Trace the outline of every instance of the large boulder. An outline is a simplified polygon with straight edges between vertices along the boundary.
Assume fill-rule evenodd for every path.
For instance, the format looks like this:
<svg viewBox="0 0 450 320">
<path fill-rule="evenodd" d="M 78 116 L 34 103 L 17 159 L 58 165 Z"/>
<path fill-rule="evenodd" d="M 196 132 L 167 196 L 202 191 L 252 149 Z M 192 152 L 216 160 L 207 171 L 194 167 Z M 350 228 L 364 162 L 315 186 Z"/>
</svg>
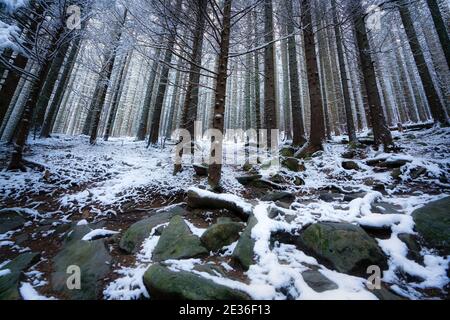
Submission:
<svg viewBox="0 0 450 320">
<path fill-rule="evenodd" d="M 250 300 L 249 296 L 242 292 L 216 283 L 210 280 L 204 278 L 191 272 L 183 271 L 173 271 L 159 264 L 154 264 L 148 268 L 143 277 L 144 284 L 149 292 L 151 299 L 186 300 Z"/>
<path fill-rule="evenodd" d="M 202 243 L 208 250 L 213 251 L 217 251 L 225 246 L 229 245 L 239 239 L 239 234 L 242 230 L 244 226 L 240 223 L 234 222 L 228 219 L 219 219 L 218 223 L 211 226 L 204 232 L 200 239 Z"/>
<path fill-rule="evenodd" d="M 12 209 L 4 209 L 0 210 L 0 234 L 16 229 L 23 226 L 25 224 L 26 220 L 22 214 L 16 210 Z"/>
<path fill-rule="evenodd" d="M 415 228 L 424 240 L 427 246 L 438 249 L 442 254 L 446 255 L 450 254 L 450 197 L 431 202 L 420 208 L 415 210 L 412 214 L 415 224 Z"/>
<path fill-rule="evenodd" d="M 171 207 L 158 211 L 150 217 L 137 222 L 130 226 L 123 235 L 120 241 L 119 246 L 121 249 L 129 253 L 133 253 L 137 252 L 140 248 L 144 240 L 150 236 L 152 229 L 159 225 L 169 222 L 171 218 L 178 215 L 182 216 L 186 214 L 186 210 L 180 206 L 171 206 Z"/>
<path fill-rule="evenodd" d="M 152 259 L 154 261 L 161 261 L 169 259 L 186 259 L 205 255 L 209 252 L 202 245 L 199 238 L 191 233 L 189 227 L 181 216 L 175 216 L 170 221 L 169 225 L 163 230 L 160 238 L 153 252 Z"/>
<path fill-rule="evenodd" d="M 387 259 L 373 238 L 370 237 L 361 227 L 347 223 L 321 222 L 312 225 L 302 232 L 297 241 L 297 245 L 308 253 L 315 257 L 323 264 L 340 272 L 360 276 L 367 276 L 366 270 L 369 265 L 377 265 L 383 270 L 387 268 Z"/>
<path fill-rule="evenodd" d="M 233 252 L 233 258 L 246 270 L 248 270 L 250 266 L 255 263 L 254 256 L 254 252 L 255 240 L 251 237 L 252 229 L 258 222 L 255 216 L 251 216 L 247 222 L 247 226 L 244 230 L 240 237 L 238 242 Z"/>
<path fill-rule="evenodd" d="M 39 261 L 40 254 L 36 253 L 29 252 L 18 255 L 16 258 L 9 262 L 0 269 L 0 274 L 4 274 L 0 276 L 0 300 L 16 300 L 20 299 L 19 286 L 19 282 L 23 271 Z"/>
<path fill-rule="evenodd" d="M 97 299 L 102 289 L 102 285 L 101 280 L 106 277 L 110 271 L 111 257 L 105 243 L 105 239 L 89 241 L 80 240 L 75 238 L 67 239 L 62 249 L 53 259 L 53 271 L 51 275 L 51 283 L 54 290 L 72 300 L 92 300 Z M 69 289 L 67 285 L 69 278 L 73 275 L 68 267 L 77 266 L 80 270 L 80 289 Z"/>
</svg>

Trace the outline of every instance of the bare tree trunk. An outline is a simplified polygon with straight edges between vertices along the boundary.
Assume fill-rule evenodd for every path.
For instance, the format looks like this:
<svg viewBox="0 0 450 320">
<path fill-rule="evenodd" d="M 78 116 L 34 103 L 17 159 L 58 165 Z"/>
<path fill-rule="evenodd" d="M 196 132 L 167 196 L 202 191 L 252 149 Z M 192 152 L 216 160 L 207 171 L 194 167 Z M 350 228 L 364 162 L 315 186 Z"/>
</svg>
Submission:
<svg viewBox="0 0 450 320">
<path fill-rule="evenodd" d="M 450 43 L 449 36 L 447 32 L 446 25 L 442 17 L 438 4 L 438 0 L 426 0 L 434 23 L 435 27 L 437 33 L 443 50 L 447 61 L 448 67 L 450 70 Z"/>
<path fill-rule="evenodd" d="M 353 18 L 354 25 L 359 54 L 362 67 L 362 71 L 369 105 L 369 113 L 373 131 L 375 143 L 377 145 L 383 144 L 385 147 L 389 147 L 393 145 L 392 137 L 386 122 L 384 115 L 379 92 L 377 87 L 376 76 L 373 62 L 370 53 L 370 48 L 365 23 L 361 3 L 357 0 L 356 12 Z"/>
<path fill-rule="evenodd" d="M 213 123 L 213 128 L 223 133 L 224 127 L 224 118 L 226 98 L 228 63 L 228 58 L 230 42 L 231 16 L 231 10 L 232 0 L 224 0 L 223 16 L 220 49 L 218 60 L 218 70 L 216 80 L 215 97 Z M 211 141 L 211 159 L 208 174 L 208 180 L 209 184 L 213 189 L 217 189 L 220 185 L 222 166 L 222 154 L 223 140 Z"/>
<path fill-rule="evenodd" d="M 275 69 L 274 44 L 273 43 L 274 38 L 273 17 L 273 7 L 272 0 L 265 0 L 264 4 L 265 20 L 264 18 L 265 33 L 265 37 L 264 37 L 266 45 L 264 51 L 264 111 L 265 125 L 267 132 L 267 146 L 270 150 L 272 141 L 269 137 L 272 130 L 277 128 L 277 117 L 276 119 L 277 112 L 276 104 Z"/>
<path fill-rule="evenodd" d="M 332 7 L 333 21 L 336 40 L 336 44 L 340 70 L 342 90 L 343 90 L 344 103 L 346 118 L 347 128 L 347 132 L 349 136 L 349 141 L 352 143 L 356 143 L 357 141 L 355 126 L 354 121 L 351 104 L 350 93 L 348 83 L 348 78 L 345 63 L 344 53 L 342 41 L 341 29 L 339 24 L 337 12 L 336 7 L 336 0 L 332 0 L 331 3 Z"/>
<path fill-rule="evenodd" d="M 404 28 L 407 35 L 409 44 L 415 60 L 426 94 L 426 95 L 434 120 L 444 125 L 448 125 L 448 121 L 446 111 L 440 100 L 424 57 L 416 32 L 415 33 L 413 22 L 409 10 L 406 5 L 398 7 Z"/>
<path fill-rule="evenodd" d="M 307 70 L 309 93 L 311 109 L 311 118 L 310 135 L 308 144 L 302 153 L 313 153 L 318 150 L 322 149 L 322 143 L 325 137 L 325 130 L 324 115 L 321 92 L 320 91 L 320 84 L 315 42 L 312 20 L 312 0 L 302 0 L 301 4 L 302 24 L 304 32 L 303 34 L 304 38 L 306 64 Z"/>
</svg>

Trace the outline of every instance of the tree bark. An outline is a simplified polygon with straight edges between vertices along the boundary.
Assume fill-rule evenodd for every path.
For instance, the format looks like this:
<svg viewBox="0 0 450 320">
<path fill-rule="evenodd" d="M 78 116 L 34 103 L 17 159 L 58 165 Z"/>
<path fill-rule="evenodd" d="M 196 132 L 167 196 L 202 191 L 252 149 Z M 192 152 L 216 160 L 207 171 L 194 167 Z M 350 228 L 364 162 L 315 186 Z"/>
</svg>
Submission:
<svg viewBox="0 0 450 320">
<path fill-rule="evenodd" d="M 435 27 L 437 33 L 447 62 L 448 67 L 450 70 L 450 43 L 449 36 L 447 32 L 446 25 L 444 21 L 438 5 L 438 0 L 426 0 L 428 7 L 430 11 Z"/>
</svg>

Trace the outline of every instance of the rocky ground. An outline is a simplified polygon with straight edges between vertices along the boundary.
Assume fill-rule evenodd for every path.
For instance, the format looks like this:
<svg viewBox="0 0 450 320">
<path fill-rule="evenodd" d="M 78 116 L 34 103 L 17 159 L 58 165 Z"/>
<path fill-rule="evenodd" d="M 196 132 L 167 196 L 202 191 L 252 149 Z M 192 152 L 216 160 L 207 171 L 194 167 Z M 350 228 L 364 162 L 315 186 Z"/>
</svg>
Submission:
<svg viewBox="0 0 450 320">
<path fill-rule="evenodd" d="M 295 158 L 296 150 L 284 146 L 280 151 L 280 167 L 266 160 L 256 165 L 224 166 L 222 194 L 206 191 L 206 166 L 188 167 L 176 177 L 172 176 L 171 149 L 145 149 L 143 144 L 120 138 L 93 147 L 87 146 L 86 137 L 61 137 L 32 141 L 26 156 L 30 170 L 25 173 L 0 172 L 0 299 L 152 299 L 175 298 L 200 299 L 448 299 L 449 280 L 450 202 L 450 130 L 435 128 L 394 134 L 398 150 L 394 153 L 372 150 L 370 136 L 361 137 L 359 146 L 351 149 L 343 137 L 337 137 L 327 143 L 324 150 L 302 160 Z M 77 270 L 81 271 L 81 290 L 67 288 L 67 280 Z M 382 271 L 381 288 L 372 290 L 368 279 L 378 268 Z M 3 145 L 0 166 L 5 167 L 10 146 Z"/>
</svg>

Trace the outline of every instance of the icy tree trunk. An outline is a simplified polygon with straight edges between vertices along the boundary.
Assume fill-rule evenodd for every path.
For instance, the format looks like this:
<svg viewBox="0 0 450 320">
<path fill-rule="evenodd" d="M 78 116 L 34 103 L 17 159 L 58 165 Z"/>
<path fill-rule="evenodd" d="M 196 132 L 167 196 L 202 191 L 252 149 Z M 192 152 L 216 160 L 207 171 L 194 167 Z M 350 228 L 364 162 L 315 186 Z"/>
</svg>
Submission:
<svg viewBox="0 0 450 320">
<path fill-rule="evenodd" d="M 25 171 L 26 169 L 23 163 L 23 152 L 29 132 L 33 113 L 35 109 L 41 91 L 43 87 L 48 74 L 50 70 L 51 62 L 48 57 L 48 53 L 52 53 L 56 51 L 58 43 L 64 31 L 64 30 L 61 26 L 56 32 L 49 47 L 47 55 L 42 61 L 42 63 L 36 75 L 37 80 L 33 81 L 31 89 L 19 124 L 9 165 L 7 170 L 18 170 Z"/>
<path fill-rule="evenodd" d="M 290 94 L 292 113 L 293 144 L 295 146 L 300 146 L 306 142 L 305 135 L 305 131 L 303 118 L 299 83 L 300 83 L 298 71 L 297 50 L 295 39 L 295 35 L 293 35 L 288 38 L 288 54 L 289 72 L 290 90 Z M 287 11 L 289 15 L 289 20 L 287 24 L 287 34 L 294 34 L 294 23 L 292 15 L 293 13 L 293 7 L 292 0 L 287 0 Z"/>
<path fill-rule="evenodd" d="M 276 98 L 275 67 L 274 46 L 273 42 L 274 38 L 273 15 L 273 7 L 272 0 L 265 0 L 264 5 L 264 11 L 265 15 L 264 22 L 264 34 L 265 32 L 264 40 L 266 44 L 264 51 L 264 108 L 265 128 L 267 131 L 267 146 L 270 150 L 272 142 L 270 136 L 272 130 L 277 128 L 277 118 Z"/>
<path fill-rule="evenodd" d="M 302 22 L 304 31 L 303 33 L 304 39 L 305 53 L 308 82 L 311 113 L 311 121 L 309 142 L 307 148 L 303 150 L 307 153 L 312 153 L 318 150 L 322 149 L 322 143 L 325 137 L 324 114 L 320 89 L 319 75 L 315 45 L 315 41 L 312 22 L 312 0 L 302 0 L 301 5 Z"/>
<path fill-rule="evenodd" d="M 444 125 L 448 125 L 448 120 L 446 111 L 440 100 L 427 65 L 417 36 L 409 10 L 406 6 L 399 6 L 399 11 L 412 53 L 422 81 L 431 112 L 433 116 L 434 120 Z"/>
<path fill-rule="evenodd" d="M 374 66 L 370 52 L 370 48 L 361 4 L 358 0 L 357 2 L 357 9 L 353 19 L 361 66 L 369 105 L 369 113 L 373 131 L 375 143 L 377 145 L 383 144 L 385 147 L 389 147 L 393 145 L 392 137 L 386 122 L 384 115 L 379 92 L 377 87 L 376 76 Z"/>
<path fill-rule="evenodd" d="M 349 86 L 348 83 L 348 79 L 345 61 L 342 40 L 341 29 L 339 24 L 337 11 L 336 8 L 336 0 L 331 1 L 334 28 L 336 40 L 336 44 L 339 64 L 342 88 L 343 94 L 347 128 L 347 132 L 351 143 L 356 143 L 357 141 L 356 133 L 351 103 Z"/>
<path fill-rule="evenodd" d="M 439 38 L 449 69 L 450 69 L 450 43 L 449 36 L 447 32 L 446 25 L 441 14 L 437 0 L 426 0 L 429 9 Z"/>
<path fill-rule="evenodd" d="M 147 127 L 149 115 L 151 107 L 155 83 L 157 77 L 159 64 L 159 60 L 161 55 L 161 48 L 157 48 L 155 54 L 148 83 L 147 86 L 144 102 L 139 121 L 139 124 L 137 132 L 136 140 L 141 141 L 145 140 L 145 138 L 147 131 Z"/>
<path fill-rule="evenodd" d="M 117 77 L 117 83 L 111 100 L 111 104 L 110 111 L 108 116 L 104 135 L 103 137 L 104 141 L 108 141 L 110 136 L 112 132 L 113 125 L 116 118 L 119 101 L 122 94 L 125 80 L 125 75 L 129 65 L 131 58 L 132 54 L 128 53 L 120 67 L 119 73 Z"/>
<path fill-rule="evenodd" d="M 81 41 L 81 38 L 78 38 L 72 45 L 72 47 L 67 58 L 59 81 L 52 101 L 50 106 L 49 106 L 47 114 L 42 125 L 42 128 L 40 133 L 40 137 L 43 138 L 49 137 L 52 128 L 54 123 L 58 108 L 60 107 L 64 92 L 66 88 L 69 78 L 74 66 L 79 49 L 79 45 Z"/>
<path fill-rule="evenodd" d="M 213 123 L 213 128 L 223 133 L 224 127 L 224 118 L 226 98 L 228 64 L 228 58 L 230 43 L 231 15 L 231 10 L 232 0 L 224 0 L 223 17 L 221 34 L 220 39 L 220 48 L 218 60 L 218 67 L 216 79 L 215 96 Z M 222 158 L 223 136 L 219 140 L 216 136 L 215 140 L 211 141 L 211 159 L 208 174 L 208 181 L 210 186 L 214 189 L 218 188 L 220 184 L 222 167 Z"/>
<path fill-rule="evenodd" d="M 158 143 L 162 110 L 165 96 L 168 84 L 169 66 L 171 62 L 174 48 L 176 40 L 177 30 L 177 22 L 174 22 L 173 30 L 169 30 L 170 34 L 168 39 L 167 46 L 163 61 L 164 61 L 161 72 L 160 81 L 157 92 L 154 109 L 153 111 L 149 139 L 149 144 L 154 144 Z M 182 0 L 177 0 L 175 12 L 181 11 L 182 5 Z"/>
</svg>

